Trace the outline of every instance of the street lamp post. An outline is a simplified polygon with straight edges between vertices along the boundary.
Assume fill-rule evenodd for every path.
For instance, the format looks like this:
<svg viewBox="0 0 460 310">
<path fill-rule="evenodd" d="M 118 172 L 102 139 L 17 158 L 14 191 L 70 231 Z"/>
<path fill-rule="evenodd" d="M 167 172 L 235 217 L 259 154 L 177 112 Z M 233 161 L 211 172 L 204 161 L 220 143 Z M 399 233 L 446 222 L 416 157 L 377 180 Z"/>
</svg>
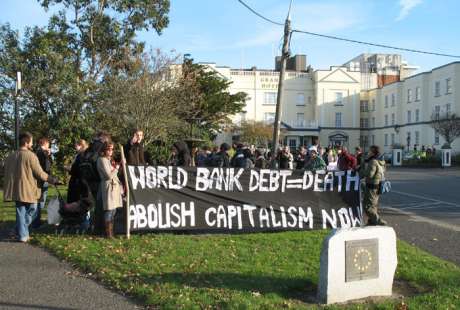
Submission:
<svg viewBox="0 0 460 310">
<path fill-rule="evenodd" d="M 15 96 L 15 103 L 14 107 L 15 117 L 15 146 L 18 151 L 19 148 L 19 115 L 18 98 L 20 91 L 22 87 L 21 82 L 21 71 L 20 73 L 18 70 L 16 79 Z"/>
</svg>

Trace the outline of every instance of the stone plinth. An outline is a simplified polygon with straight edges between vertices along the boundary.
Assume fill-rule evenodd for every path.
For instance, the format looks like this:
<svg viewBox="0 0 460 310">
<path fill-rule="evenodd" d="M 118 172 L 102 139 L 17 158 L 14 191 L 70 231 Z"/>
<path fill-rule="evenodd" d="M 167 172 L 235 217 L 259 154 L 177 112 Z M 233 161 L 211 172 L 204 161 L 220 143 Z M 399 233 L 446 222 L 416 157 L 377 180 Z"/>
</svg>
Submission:
<svg viewBox="0 0 460 310">
<path fill-rule="evenodd" d="M 320 302 L 328 304 L 341 302 L 373 296 L 388 296 L 392 295 L 393 280 L 397 264 L 396 241 L 396 235 L 392 227 L 374 226 L 369 226 L 364 228 L 351 228 L 335 230 L 325 239 L 322 250 L 318 290 L 318 298 Z"/>
</svg>

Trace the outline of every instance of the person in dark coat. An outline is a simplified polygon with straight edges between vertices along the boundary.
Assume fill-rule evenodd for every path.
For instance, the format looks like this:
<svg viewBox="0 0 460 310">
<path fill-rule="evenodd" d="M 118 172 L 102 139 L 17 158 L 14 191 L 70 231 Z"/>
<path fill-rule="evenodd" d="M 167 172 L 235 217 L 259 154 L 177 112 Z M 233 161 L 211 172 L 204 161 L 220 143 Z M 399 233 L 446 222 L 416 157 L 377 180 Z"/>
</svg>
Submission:
<svg viewBox="0 0 460 310">
<path fill-rule="evenodd" d="M 191 166 L 192 162 L 189 150 L 187 144 L 183 141 L 178 141 L 173 144 L 172 149 L 172 153 L 171 157 L 169 161 L 169 165 L 174 166 L 183 166 L 187 167 Z"/>
<path fill-rule="evenodd" d="M 67 197 L 67 202 L 70 203 L 78 201 L 81 197 L 81 188 L 79 170 L 79 166 L 81 159 L 82 154 L 85 152 L 88 147 L 88 143 L 84 139 L 80 139 L 75 145 L 75 150 L 78 152 L 70 168 L 69 175 L 70 173 L 70 178 L 68 186 Z"/>
<path fill-rule="evenodd" d="M 266 169 L 268 165 L 267 164 L 267 160 L 265 159 L 263 150 L 257 149 L 255 151 L 255 168 L 264 169 Z"/>
<path fill-rule="evenodd" d="M 52 163 L 50 145 L 49 138 L 44 137 L 38 140 L 38 146 L 39 144 L 36 154 L 39 161 L 41 167 L 43 171 L 47 173 L 48 175 L 51 174 L 51 167 Z M 38 185 L 41 189 L 41 194 L 40 198 L 38 202 L 36 215 L 31 225 L 34 228 L 38 228 L 42 225 L 41 218 L 41 210 L 45 207 L 48 191 L 48 183 L 38 180 Z"/>
<path fill-rule="evenodd" d="M 144 136 L 144 132 L 140 129 L 137 128 L 132 131 L 132 136 L 124 146 L 124 151 L 127 165 L 135 165 L 133 166 L 145 165 L 148 161 L 147 155 L 144 149 L 143 140 Z"/>
<path fill-rule="evenodd" d="M 226 143 L 222 143 L 218 152 L 212 155 L 208 165 L 206 166 L 213 167 L 219 167 L 223 168 L 230 167 L 230 159 L 228 153 L 230 149 L 230 145 Z"/>
</svg>

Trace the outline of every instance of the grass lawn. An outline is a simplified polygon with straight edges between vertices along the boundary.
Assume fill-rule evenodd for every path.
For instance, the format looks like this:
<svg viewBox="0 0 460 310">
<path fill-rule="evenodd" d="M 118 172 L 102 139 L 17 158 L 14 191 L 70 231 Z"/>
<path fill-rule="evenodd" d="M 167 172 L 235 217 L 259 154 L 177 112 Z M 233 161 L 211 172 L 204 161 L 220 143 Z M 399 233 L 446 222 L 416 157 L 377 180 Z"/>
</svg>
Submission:
<svg viewBox="0 0 460 310">
<path fill-rule="evenodd" d="M 134 235 L 130 240 L 120 237 L 112 240 L 91 236 L 57 236 L 42 232 L 33 235 L 33 243 L 43 247 L 75 265 L 81 270 L 109 286 L 124 292 L 153 307 L 177 309 L 204 308 L 274 309 L 283 308 L 322 308 L 312 302 L 318 281 L 319 259 L 322 241 L 329 232 L 323 231 L 234 235 L 190 235 L 154 234 Z M 397 281 L 405 283 L 413 290 L 424 293 L 398 300 L 380 300 L 344 306 L 330 306 L 326 309 L 408 309 L 436 309 L 460 309 L 460 268 L 453 264 L 442 260 L 404 242 L 398 241 L 398 267 L 396 277 Z M 14 210 L 10 206 L 1 209 L 2 219 L 10 220 Z"/>
</svg>

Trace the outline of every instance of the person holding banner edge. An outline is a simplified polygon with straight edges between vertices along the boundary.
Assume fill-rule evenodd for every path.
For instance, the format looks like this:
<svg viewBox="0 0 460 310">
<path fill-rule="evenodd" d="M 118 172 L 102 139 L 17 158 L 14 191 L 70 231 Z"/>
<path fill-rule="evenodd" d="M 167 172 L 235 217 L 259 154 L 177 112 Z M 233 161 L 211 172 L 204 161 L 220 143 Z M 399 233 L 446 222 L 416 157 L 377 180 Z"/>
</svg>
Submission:
<svg viewBox="0 0 460 310">
<path fill-rule="evenodd" d="M 368 221 L 367 225 L 373 226 L 378 225 L 387 225 L 387 222 L 381 219 L 378 213 L 379 198 L 380 194 L 379 190 L 385 168 L 385 161 L 380 153 L 380 149 L 377 145 L 372 145 L 369 150 L 368 157 L 366 160 L 367 164 L 366 168 L 363 173 L 362 177 L 365 178 L 365 183 L 363 203 L 363 208 L 368 217 Z"/>
<path fill-rule="evenodd" d="M 100 155 L 97 161 L 97 169 L 101 179 L 100 188 L 104 213 L 105 232 L 107 238 L 113 238 L 113 226 L 116 209 L 122 207 L 122 186 L 118 177 L 118 173 L 121 165 L 112 161 L 114 145 L 112 142 L 105 142 Z"/>
</svg>

